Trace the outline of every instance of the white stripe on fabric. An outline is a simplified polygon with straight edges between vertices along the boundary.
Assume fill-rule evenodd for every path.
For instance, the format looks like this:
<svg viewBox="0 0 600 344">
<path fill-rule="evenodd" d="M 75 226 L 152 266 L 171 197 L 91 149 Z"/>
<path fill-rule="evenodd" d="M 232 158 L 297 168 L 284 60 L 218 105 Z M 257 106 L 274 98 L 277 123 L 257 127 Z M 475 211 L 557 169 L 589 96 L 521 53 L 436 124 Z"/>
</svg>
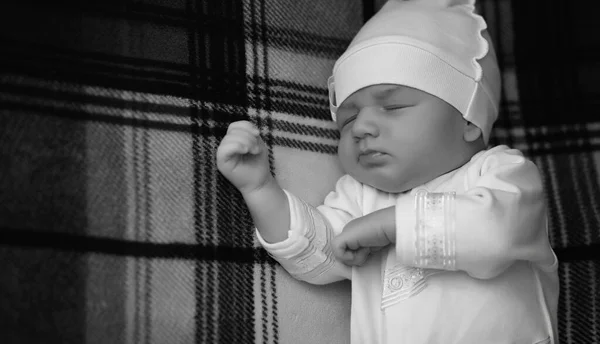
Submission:
<svg viewBox="0 0 600 344">
<path fill-rule="evenodd" d="M 559 235 L 562 247 L 566 247 L 568 244 L 568 235 L 566 229 L 565 211 L 563 207 L 563 202 L 561 197 L 560 186 L 558 180 L 558 173 L 556 167 L 555 162 L 553 157 L 549 156 L 545 158 L 546 163 L 547 161 L 549 175 L 553 190 L 554 190 L 553 194 L 548 196 L 554 198 L 557 209 L 557 221 L 556 225 L 555 230 Z"/>
<path fill-rule="evenodd" d="M 573 193 L 575 194 L 577 204 L 585 205 L 582 193 L 583 194 L 584 190 L 578 177 L 579 171 L 579 165 L 580 155 L 569 155 L 568 160 L 570 168 L 571 173 L 569 173 L 571 177 L 574 187 Z M 578 218 L 581 220 L 582 228 L 580 229 L 582 233 L 585 240 L 584 242 L 587 246 L 591 243 L 592 239 L 589 218 L 585 207 L 581 206 L 582 207 L 577 207 L 579 214 Z"/>
</svg>

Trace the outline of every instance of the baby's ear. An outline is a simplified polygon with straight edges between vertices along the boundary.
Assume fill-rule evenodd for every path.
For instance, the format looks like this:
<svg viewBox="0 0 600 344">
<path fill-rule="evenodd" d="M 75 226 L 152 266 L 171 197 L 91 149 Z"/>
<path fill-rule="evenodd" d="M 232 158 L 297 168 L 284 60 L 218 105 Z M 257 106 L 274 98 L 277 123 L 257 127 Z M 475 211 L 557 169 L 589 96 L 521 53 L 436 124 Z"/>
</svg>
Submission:
<svg viewBox="0 0 600 344">
<path fill-rule="evenodd" d="M 479 138 L 482 134 L 481 129 L 475 125 L 470 122 L 466 121 L 465 122 L 464 130 L 463 135 L 463 137 L 466 142 L 473 142 Z"/>
</svg>

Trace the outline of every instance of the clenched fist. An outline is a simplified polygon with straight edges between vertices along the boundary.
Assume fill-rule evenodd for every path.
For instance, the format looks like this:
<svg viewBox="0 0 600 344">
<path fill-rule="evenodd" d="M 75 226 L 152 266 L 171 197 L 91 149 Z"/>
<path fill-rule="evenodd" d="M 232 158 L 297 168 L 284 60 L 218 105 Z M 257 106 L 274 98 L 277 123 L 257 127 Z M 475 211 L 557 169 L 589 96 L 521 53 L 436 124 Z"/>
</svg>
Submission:
<svg viewBox="0 0 600 344">
<path fill-rule="evenodd" d="M 268 158 L 268 148 L 260 136 L 260 132 L 251 122 L 245 121 L 239 121 L 230 124 L 226 134 L 219 146 L 217 152 L 217 166 L 219 170 L 242 194 L 251 192 L 260 188 L 265 185 L 273 178 L 270 173 Z"/>
<path fill-rule="evenodd" d="M 372 252 L 377 252 L 390 244 L 394 244 L 396 240 L 395 207 L 391 207 L 385 208 L 354 219 L 346 224 L 341 234 L 340 234 L 333 239 L 332 246 L 333 252 L 337 260 L 349 266 L 359 266 L 363 264 Z"/>
</svg>

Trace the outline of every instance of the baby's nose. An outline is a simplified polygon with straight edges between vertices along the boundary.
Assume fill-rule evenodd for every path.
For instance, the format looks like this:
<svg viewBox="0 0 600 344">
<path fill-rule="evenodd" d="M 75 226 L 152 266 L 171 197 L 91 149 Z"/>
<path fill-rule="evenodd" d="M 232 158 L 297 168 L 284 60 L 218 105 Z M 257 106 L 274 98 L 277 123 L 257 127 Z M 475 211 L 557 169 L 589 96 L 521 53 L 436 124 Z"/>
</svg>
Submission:
<svg viewBox="0 0 600 344">
<path fill-rule="evenodd" d="M 360 111 L 355 120 L 352 124 L 352 134 L 355 139 L 361 139 L 367 136 L 371 136 L 375 137 L 379 135 L 379 128 L 377 122 L 377 117 L 374 110 L 365 108 Z"/>
</svg>

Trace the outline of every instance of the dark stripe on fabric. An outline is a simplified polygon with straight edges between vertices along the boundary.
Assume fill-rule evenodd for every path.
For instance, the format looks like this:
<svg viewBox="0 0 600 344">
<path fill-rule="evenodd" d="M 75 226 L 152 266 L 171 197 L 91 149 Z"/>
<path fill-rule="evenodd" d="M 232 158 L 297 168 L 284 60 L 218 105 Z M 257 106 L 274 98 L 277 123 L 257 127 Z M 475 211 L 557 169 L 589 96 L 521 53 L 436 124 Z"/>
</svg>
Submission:
<svg viewBox="0 0 600 344">
<path fill-rule="evenodd" d="M 243 335 L 254 335 L 254 322 L 247 319 L 254 319 L 254 297 L 253 293 L 254 267 L 238 263 L 223 265 L 223 271 L 219 278 L 220 288 L 219 293 L 223 293 L 220 309 L 235 309 L 235 314 L 221 313 L 222 318 L 220 322 L 226 324 L 228 329 L 233 330 L 222 334 L 222 341 L 236 342 L 236 338 Z M 219 234 L 219 246 L 238 248 L 252 254 L 254 228 L 251 217 L 242 197 L 235 187 L 219 173 L 216 180 L 219 193 L 216 200 L 217 218 L 217 226 L 216 230 Z M 256 253 L 261 254 L 262 249 L 256 249 Z M 235 295 L 235 298 L 228 297 L 224 295 Z"/>
<path fill-rule="evenodd" d="M 141 118 L 145 112 L 159 113 L 163 112 L 167 115 L 178 117 L 189 116 L 189 107 L 181 106 L 155 104 L 138 101 L 125 100 L 103 96 L 96 96 L 84 93 L 68 92 L 56 92 L 49 89 L 21 86 L 18 82 L 14 85 L 7 85 L 2 88 L 6 95 L 0 94 L 5 108 L 12 110 L 20 110 L 66 118 L 122 125 L 145 127 L 159 130 L 178 131 L 184 132 L 189 130 L 189 125 Z M 568 125 L 543 128 L 544 130 L 531 128 L 524 131 L 525 137 L 515 139 L 512 135 L 507 135 L 503 143 L 511 145 L 518 143 L 527 143 L 526 154 L 537 155 L 583 151 L 597 151 L 600 145 L 590 143 L 592 139 L 600 137 L 600 130 L 593 127 Z M 299 115 L 308 114 L 315 118 L 329 120 L 329 114 L 324 108 L 302 105 L 314 103 L 319 99 L 303 95 L 299 96 L 299 102 L 280 102 L 278 98 L 291 99 L 278 91 L 272 91 L 271 96 L 271 108 L 276 111 Z M 233 120 L 238 120 L 242 118 L 239 113 L 225 112 L 217 110 L 210 110 L 220 112 L 212 116 L 215 122 L 224 126 Z M 108 113 L 87 113 L 81 110 L 93 105 L 105 106 Z M 500 121 L 497 129 L 502 128 L 510 130 L 512 126 L 508 120 Z M 122 115 L 126 109 L 140 112 L 132 118 L 126 118 Z M 325 137 L 332 138 L 336 137 L 336 131 L 326 131 L 316 133 Z M 190 107 L 203 107 L 201 102 L 189 99 Z M 12 93 L 18 97 L 31 98 L 29 105 L 26 100 L 11 98 Z M 315 133 L 315 127 L 311 129 L 306 128 L 305 133 Z M 234 106 L 230 111 L 240 111 Z M 581 142 L 582 136 L 589 139 Z M 291 133 L 299 133 L 294 129 Z M 523 124 L 518 123 L 517 128 Z"/>
<path fill-rule="evenodd" d="M 581 168 L 578 164 L 578 159 L 577 155 L 571 154 L 553 155 L 554 165 L 556 168 L 556 176 L 558 189 L 555 192 L 560 195 L 562 200 L 561 205 L 563 210 L 564 226 L 564 230 L 563 235 L 567 235 L 567 241 L 559 244 L 569 246 L 585 245 L 586 241 L 584 233 L 585 229 L 582 225 L 581 220 L 581 213 L 583 205 L 577 202 L 579 194 L 582 192 L 577 175 L 577 169 Z"/>
<path fill-rule="evenodd" d="M 179 8 L 134 2 L 124 2 L 114 1 L 102 2 L 98 1 L 88 2 L 81 2 L 71 1 L 59 3 L 55 6 L 48 6 L 47 2 L 35 1 L 36 5 L 36 10 L 51 14 L 58 13 L 71 13 L 77 15 L 84 15 L 87 17 L 95 17 L 105 19 L 123 19 L 133 21 L 140 21 L 160 25 L 166 25 L 174 27 L 183 28 L 190 26 L 201 28 L 206 25 L 213 27 L 218 27 L 227 28 L 232 19 L 224 16 L 209 16 L 205 13 L 191 13 L 183 8 Z M 177 5 L 180 3 L 171 2 L 171 5 Z"/>
<path fill-rule="evenodd" d="M 323 110 L 327 109 L 327 114 L 329 114 L 329 110 L 326 105 L 326 100 L 322 94 L 315 96 L 305 95 L 307 94 L 301 94 L 297 91 L 291 92 L 287 90 L 278 90 L 274 88 L 271 90 L 273 99 L 285 103 L 295 104 L 302 105 L 309 105 L 317 109 Z"/>
<path fill-rule="evenodd" d="M 2 278 L 0 278 L 0 303 L 2 307 L 0 314 L 0 343 L 24 343 L 77 344 L 86 343 L 86 302 L 85 293 L 86 259 L 72 252 L 59 252 L 48 250 L 37 250 L 0 246 L 0 260 L 2 264 Z"/>
<path fill-rule="evenodd" d="M 581 146 L 577 146 L 577 144 L 571 141 L 572 142 L 562 142 L 553 146 L 547 147 L 524 148 L 523 152 L 530 156 L 543 156 L 547 155 L 552 156 L 558 156 L 571 154 L 586 153 L 596 152 L 600 151 L 600 143 L 596 144 L 597 143 Z M 538 146 L 537 141 L 535 146 Z"/>
<path fill-rule="evenodd" d="M 142 258 L 158 258 L 163 259 L 220 261 L 243 264 L 265 263 L 276 264 L 262 248 L 217 245 L 205 244 L 207 245 L 178 243 L 155 243 L 125 240 L 109 238 L 33 230 L 25 228 L 0 227 L 0 247 L 11 247 L 34 248 L 80 253 L 101 254 Z M 554 249 L 560 262 L 570 262 L 591 260 L 600 261 L 600 243 L 589 245 Z"/>
<path fill-rule="evenodd" d="M 333 144 L 330 145 L 326 144 L 317 143 L 300 141 L 301 140 L 292 139 L 284 137 L 274 137 L 273 141 L 275 145 L 287 147 L 300 149 L 313 152 L 322 153 L 333 155 L 337 154 L 337 145 Z"/>
<path fill-rule="evenodd" d="M 597 51 L 597 41 L 589 40 L 584 45 L 577 37 L 584 37 L 584 32 L 597 32 L 600 28 L 600 23 L 596 20 L 573 20 L 581 10 L 575 2 L 549 2 L 541 8 L 532 2 L 522 1 L 512 1 L 515 31 L 515 52 L 518 81 L 518 87 L 523 109 L 528 125 L 539 125 L 563 123 L 581 123 L 598 121 L 598 97 L 586 97 L 585 94 L 597 94 L 597 84 L 586 77 L 589 72 L 595 72 L 595 61 L 584 62 L 579 56 L 595 56 L 589 51 Z M 579 34 L 572 34 L 577 30 Z"/>
<path fill-rule="evenodd" d="M 191 126 L 187 124 L 182 124 L 142 118 L 144 113 L 142 108 L 138 117 L 127 118 L 122 116 L 120 111 L 128 109 L 125 103 L 122 109 L 114 108 L 114 115 L 85 112 L 84 103 L 78 104 L 64 104 L 67 108 L 60 107 L 53 105 L 27 104 L 20 101 L 12 101 L 4 99 L 0 105 L 0 109 L 30 113 L 40 116 L 62 118 L 85 122 L 93 121 L 94 122 L 178 132 L 191 132 Z M 592 143 L 582 144 L 578 142 L 582 129 L 556 128 L 549 128 L 543 133 L 534 133 L 527 130 L 525 138 L 514 137 L 512 142 L 516 144 L 528 143 L 523 150 L 526 155 L 531 156 L 556 155 L 583 152 L 595 152 L 600 151 L 600 143 Z M 273 128 L 292 133 L 315 135 L 332 139 L 337 138 L 337 131 L 330 129 L 321 129 L 317 127 L 277 121 L 273 122 Z M 231 121 L 244 119 L 240 114 L 215 111 L 212 118 L 217 124 L 224 125 L 206 134 L 210 135 L 216 133 L 218 137 L 222 137 L 226 130 L 225 125 Z M 335 147 L 324 149 L 311 148 L 304 144 L 291 145 L 287 142 L 286 146 L 331 154 L 335 154 Z M 600 131 L 589 129 L 587 133 L 595 138 L 600 137 Z M 279 103 L 272 103 L 276 109 Z M 190 106 L 188 110 L 197 106 Z M 287 106 L 284 110 L 288 110 Z"/>
<path fill-rule="evenodd" d="M 201 110 L 197 108 L 190 108 L 189 112 L 192 123 L 193 179 L 194 220 L 193 224 L 196 242 L 203 243 L 209 241 L 205 232 L 208 227 L 204 215 L 207 210 L 205 203 L 206 190 L 208 186 L 204 178 L 202 157 L 204 153 L 203 147 Z M 194 315 L 195 323 L 195 343 L 207 343 L 215 341 L 214 328 L 218 328 L 219 323 L 211 324 L 213 317 L 212 300 L 214 296 L 214 282 L 210 279 L 212 275 L 213 264 L 199 261 L 195 267 L 195 311 Z M 205 83 L 199 84 L 198 75 L 204 75 L 205 63 L 199 63 L 200 56 L 205 57 L 206 46 L 200 39 L 201 31 L 197 30 L 195 25 L 190 23 L 186 28 L 187 34 L 189 81 L 189 96 L 193 99 L 200 94 L 200 87 L 207 87 Z M 200 1 L 186 0 L 186 12 L 190 14 L 198 13 L 203 6 Z"/>
<path fill-rule="evenodd" d="M 97 53 L 76 53 L 70 50 L 40 44 L 24 43 L 0 40 L 5 46 L 5 50 L 1 58 L 0 72 L 12 73 L 72 82 L 167 95 L 185 97 L 189 96 L 190 86 L 188 82 L 190 75 L 184 64 L 168 63 L 147 59 L 135 58 Z M 234 102 L 244 96 L 245 79 L 243 75 L 224 70 L 210 68 L 200 73 L 199 65 L 192 68 L 201 83 L 203 78 L 211 81 L 209 86 L 199 90 L 203 93 L 194 95 L 206 101 L 219 102 Z M 218 65 L 219 61 L 210 61 Z M 223 92 L 228 89 L 228 93 Z"/>
<path fill-rule="evenodd" d="M 47 106 L 27 104 L 21 102 L 3 101 L 0 104 L 0 110 L 9 110 L 16 113 L 21 112 L 34 114 L 26 118 L 39 117 L 43 117 L 50 121 L 58 119 L 67 119 L 71 121 L 75 124 L 83 124 L 92 122 L 118 125 L 167 131 L 180 132 L 191 132 L 190 124 L 180 124 L 137 118 L 128 118 L 117 115 L 93 114 L 85 112 L 85 109 L 77 109 L 75 105 L 70 109 Z"/>
<path fill-rule="evenodd" d="M 254 259 L 252 223 L 248 212 L 243 209 L 244 203 L 239 194 L 218 172 L 214 164 L 218 141 L 225 134 L 226 126 L 232 120 L 247 119 L 248 99 L 248 83 L 246 79 L 246 55 L 243 5 L 237 0 L 212 1 L 200 0 L 195 3 L 197 11 L 201 11 L 210 17 L 220 16 L 228 18 L 228 24 L 226 29 L 208 26 L 200 30 L 197 38 L 199 50 L 197 64 L 202 68 L 240 76 L 243 81 L 221 88 L 226 100 L 225 104 L 236 105 L 246 110 L 237 119 L 232 116 L 224 117 L 218 113 L 200 108 L 200 117 L 203 124 L 210 121 L 224 124 L 223 128 L 204 125 L 199 129 L 204 143 L 200 148 L 201 156 L 195 155 L 197 168 L 202 170 L 202 185 L 198 186 L 203 197 L 196 206 L 204 207 L 204 217 L 200 225 L 205 233 L 204 242 L 215 243 L 220 247 L 230 247 L 234 252 L 238 249 L 244 252 L 243 259 Z M 205 321 L 208 326 L 206 340 L 210 343 L 249 343 L 254 341 L 254 296 L 253 265 L 225 259 L 217 262 L 205 283 L 211 289 L 205 296 L 209 302 L 204 303 Z M 216 81 L 200 74 L 200 88 L 213 88 Z"/>
<path fill-rule="evenodd" d="M 282 131 L 286 133 L 295 134 L 301 135 L 306 138 L 313 137 L 316 139 L 324 139 L 339 140 L 339 132 L 334 129 L 329 129 L 318 126 L 300 124 L 296 123 L 278 120 L 272 120 L 273 129 Z"/>
<path fill-rule="evenodd" d="M 143 173 L 140 179 L 141 183 L 135 186 L 140 188 L 144 198 L 143 207 L 144 219 L 143 223 L 144 235 L 144 239 L 149 241 L 153 240 L 152 215 L 152 202 L 153 198 L 150 190 L 153 186 L 150 182 L 150 158 L 149 135 L 148 128 L 140 129 L 142 137 L 141 155 L 142 157 L 142 167 Z M 146 343 L 151 343 L 152 339 L 153 312 L 152 309 L 152 294 L 153 286 L 152 284 L 153 262 L 149 260 L 143 260 L 142 263 L 145 271 L 144 288 L 144 297 L 143 301 L 145 310 L 144 326 Z"/>
<path fill-rule="evenodd" d="M 118 112 L 120 110 L 135 110 L 143 112 L 162 114 L 167 114 L 174 117 L 178 117 L 182 118 L 189 117 L 188 107 L 193 106 L 199 107 L 203 104 L 194 104 L 187 99 L 180 99 L 182 105 L 176 105 L 155 103 L 150 99 L 153 95 L 149 95 L 148 99 L 141 101 L 119 98 L 123 94 L 123 90 L 109 89 L 111 94 L 107 96 L 101 95 L 97 95 L 87 92 L 59 91 L 36 86 L 27 86 L 21 85 L 17 82 L 0 84 L 0 94 L 4 94 L 4 97 L 23 97 L 40 102 L 51 103 L 80 104 L 90 106 L 106 107 L 116 112 L 114 117 L 121 116 Z"/>
<path fill-rule="evenodd" d="M 50 62 L 57 63 L 62 62 L 66 64 L 72 63 L 76 63 L 77 65 L 90 67 L 99 66 L 106 69 L 99 71 L 108 72 L 112 71 L 116 72 L 130 70 L 137 70 L 148 73 L 164 73 L 164 75 L 181 75 L 180 81 L 185 82 L 185 73 L 190 69 L 186 64 L 139 57 L 126 56 L 95 51 L 76 50 L 65 46 L 58 46 L 40 42 L 23 41 L 4 36 L 1 38 L 3 43 L 6 44 L 5 50 L 6 54 L 1 58 L 6 58 L 10 61 L 17 62 L 16 57 L 27 57 L 27 61 L 21 61 L 29 64 L 46 60 Z M 36 56 L 29 56 L 33 50 L 37 51 Z M 118 68 L 113 70 L 109 68 Z"/>
<path fill-rule="evenodd" d="M 5 102 L 22 103 L 34 102 L 39 107 L 47 106 L 51 108 L 71 108 L 79 105 L 88 107 L 97 106 L 114 113 L 103 119 L 99 114 L 99 120 L 112 121 L 109 116 L 118 117 L 112 120 L 116 123 L 127 124 L 127 122 L 119 122 L 118 116 L 122 117 L 121 110 L 134 110 L 183 118 L 189 116 L 188 107 L 193 106 L 201 108 L 208 106 L 199 101 L 194 101 L 188 97 L 177 99 L 180 104 L 160 104 L 160 102 L 174 102 L 176 99 L 167 99 L 153 98 L 154 94 L 140 93 L 135 96 L 144 100 L 132 100 L 119 89 L 108 89 L 84 91 L 80 85 L 70 84 L 64 84 L 62 90 L 51 89 L 51 83 L 41 79 L 15 80 L 8 77 L 5 84 L 0 85 L 0 96 Z M 309 114 L 313 118 L 330 120 L 330 115 L 326 103 L 325 93 L 315 93 L 308 89 L 303 89 L 301 85 L 290 87 L 281 85 L 276 87 L 271 87 L 273 110 L 292 114 L 301 115 Z M 228 123 L 232 120 L 227 117 L 227 112 L 215 117 L 216 122 Z M 237 105 L 217 104 L 215 106 L 230 107 L 232 112 L 241 106 Z M 43 85 L 31 85 L 36 82 L 48 84 L 45 88 Z M 103 95 L 92 94 L 102 92 Z M 72 88 L 78 88 L 76 93 Z M 198 94 L 191 91 L 191 95 Z"/>
<path fill-rule="evenodd" d="M 506 66 L 503 45 L 500 35 L 500 28 L 503 27 L 502 18 L 502 12 L 500 8 L 499 1 L 493 1 L 494 10 L 493 12 L 497 30 L 496 32 L 488 32 L 495 48 L 497 61 L 500 71 L 501 85 L 500 89 L 499 112 L 498 117 L 507 118 L 508 117 L 508 110 L 509 104 L 506 97 L 506 93 L 503 85 L 507 82 L 504 71 Z M 504 128 L 511 131 L 512 126 L 510 121 L 505 121 L 508 126 Z M 513 144 L 511 135 L 509 135 L 507 144 L 511 146 Z"/>
<path fill-rule="evenodd" d="M 550 156 L 540 158 L 535 161 L 536 165 L 540 170 L 543 183 L 543 188 L 545 192 L 547 210 L 549 239 L 552 247 L 559 247 L 561 233 L 564 229 L 564 224 L 562 220 L 563 214 L 559 214 L 560 199 L 555 187 L 554 181 L 556 178 L 556 174 L 554 170 L 551 166 L 552 162 Z"/>
<path fill-rule="evenodd" d="M 261 55 L 267 55 L 268 51 L 264 35 L 264 30 L 266 27 L 261 18 L 263 2 L 260 0 L 252 0 L 250 3 L 251 28 L 249 38 L 252 42 L 253 50 L 252 59 L 254 75 L 252 90 L 249 100 L 252 107 L 258 109 L 267 111 L 267 117 L 270 109 L 268 105 L 263 101 L 266 97 L 262 94 L 268 89 L 270 82 L 267 74 L 261 74 L 260 71 L 269 72 L 261 68 L 269 67 L 260 59 Z M 268 336 L 268 322 L 267 315 L 268 311 L 267 300 L 267 292 L 265 276 L 267 272 L 263 263 L 259 267 L 259 271 L 261 310 L 261 331 L 263 343 L 269 343 Z M 272 137 L 270 133 L 262 134 L 265 143 L 269 149 L 268 159 L 271 171 L 273 174 L 273 166 Z M 255 118 L 256 125 L 263 133 L 263 119 L 260 117 Z"/>
<path fill-rule="evenodd" d="M 375 0 L 362 0 L 363 8 L 362 7 L 363 13 L 363 22 L 364 22 L 368 21 L 376 12 Z"/>
<path fill-rule="evenodd" d="M 593 240 L 600 241 L 600 237 L 598 231 L 598 223 L 592 223 L 593 219 L 593 213 L 594 209 L 591 208 L 591 199 L 589 196 L 590 189 L 598 182 L 595 180 L 590 183 L 589 174 L 591 170 L 589 164 L 586 164 L 587 158 L 587 154 L 579 154 L 570 156 L 570 163 L 572 179 L 575 186 L 575 198 L 572 200 L 578 205 L 578 212 L 574 213 L 575 217 L 578 218 L 579 228 L 567 228 L 567 232 L 574 233 L 578 232 L 584 244 L 590 244 Z"/>
<path fill-rule="evenodd" d="M 275 264 L 269 264 L 268 267 L 270 270 L 270 275 L 271 277 L 270 282 L 270 286 L 272 298 L 272 305 L 271 309 L 272 315 L 271 319 L 273 320 L 271 324 L 273 333 L 273 343 L 275 344 L 279 343 L 279 337 L 278 333 L 279 329 L 278 324 L 278 307 L 277 290 L 277 286 L 276 277 L 277 269 Z"/>
<path fill-rule="evenodd" d="M 27 241 L 27 228 L 46 228 L 48 237 L 53 237 L 57 231 L 64 230 L 74 235 L 85 235 L 87 220 L 86 197 L 86 128 L 82 123 L 42 118 L 30 118 L 2 111 L 0 117 L 0 224 L 1 228 L 22 228 L 11 233 Z M 0 250 L 0 260 L 2 264 L 2 277 L 0 281 L 0 302 L 3 306 L 0 317 L 0 343 L 84 343 L 86 336 L 86 289 L 87 261 L 66 252 L 34 251 L 1 245 Z M 6 231 L 0 230 L 0 237 L 7 235 Z M 0 245 L 8 242 L 0 238 Z"/>
<path fill-rule="evenodd" d="M 559 321 L 559 328 L 558 328 L 560 343 L 570 344 L 591 343 L 597 343 L 600 339 L 600 323 L 598 320 L 598 310 L 600 306 L 600 297 L 598 279 L 600 275 L 600 262 L 597 261 L 593 262 L 584 262 L 568 263 L 559 265 L 559 277 L 561 292 L 559 298 L 559 309 L 558 313 Z"/>
<path fill-rule="evenodd" d="M 590 242 L 600 242 L 600 185 L 599 183 L 600 179 L 594 163 L 594 156 L 588 153 L 580 155 L 579 172 L 582 178 L 581 183 L 583 184 L 582 193 L 582 201 L 583 209 L 586 213 L 586 223 L 589 233 L 588 233 Z"/>
<path fill-rule="evenodd" d="M 107 7 L 94 7 L 86 6 L 79 9 L 84 13 L 102 15 L 111 18 L 117 18 L 127 20 L 140 20 L 145 22 L 183 28 L 196 25 L 201 31 L 207 28 L 215 28 L 219 27 L 225 30 L 238 24 L 235 18 L 229 17 L 227 11 L 222 12 L 220 16 L 212 13 L 220 10 L 214 6 L 206 13 L 199 13 L 199 18 L 191 16 L 186 11 L 155 5 L 140 3 L 133 3 L 128 5 L 126 11 L 120 11 Z M 283 47 L 290 50 L 312 55 L 333 57 L 337 57 L 343 52 L 348 41 L 309 33 L 301 31 L 266 26 L 264 21 L 259 24 L 263 26 L 262 30 L 267 32 L 270 47 Z M 248 38 L 255 39 L 250 32 L 246 34 Z"/>
<path fill-rule="evenodd" d="M 304 93 L 311 94 L 314 96 L 319 96 L 324 97 L 326 104 L 324 105 L 328 106 L 328 95 L 327 97 L 328 91 L 324 84 L 323 87 L 317 87 L 293 82 L 286 80 L 276 79 L 272 78 L 270 81 L 272 88 L 281 87 L 287 89 L 294 93 Z M 264 79 L 265 78 L 259 77 L 256 79 L 260 82 L 257 84 L 262 84 Z"/>
<path fill-rule="evenodd" d="M 3 227 L 0 231 L 0 247 L 7 248 L 21 248 L 40 249 L 83 254 L 99 254 L 140 258 L 172 259 L 181 260 L 219 261 L 242 264 L 251 264 L 268 262 L 270 264 L 276 264 L 262 248 L 207 245 L 176 243 L 153 243 L 88 236 L 40 231 L 36 231 L 28 229 L 18 229 Z"/>
<path fill-rule="evenodd" d="M 312 34 L 300 31 L 264 26 L 262 30 L 268 38 L 269 48 L 277 48 L 302 55 L 322 57 L 331 59 L 335 59 L 341 55 L 345 50 L 349 42 L 348 40 L 337 39 L 325 36 Z M 260 37 L 254 37 L 250 36 L 249 39 L 254 40 L 260 40 Z"/>
<path fill-rule="evenodd" d="M 4 100 L 0 104 L 0 109 L 28 113 L 32 113 L 36 116 L 54 118 L 66 119 L 83 122 L 93 122 L 176 132 L 192 132 L 194 125 L 207 126 L 205 121 L 193 125 L 168 122 L 140 118 L 144 117 L 142 111 L 140 116 L 129 118 L 122 117 L 118 109 L 114 109 L 115 115 L 88 113 L 79 108 L 77 104 L 70 104 L 71 108 L 62 108 L 49 105 L 27 104 L 21 102 Z M 600 143 L 590 143 L 583 145 L 577 143 L 577 131 L 564 131 L 562 135 L 556 131 L 557 140 L 553 142 L 547 141 L 549 137 L 553 137 L 552 130 L 548 130 L 550 133 L 534 135 L 526 134 L 525 138 L 521 137 L 513 137 L 510 141 L 514 144 L 528 143 L 522 150 L 526 155 L 531 157 L 552 155 L 559 155 L 600 151 Z M 337 139 L 339 134 L 334 130 L 282 121 L 271 120 L 272 127 L 286 132 L 333 139 Z M 328 154 L 337 154 L 337 144 L 321 144 L 280 137 L 272 137 L 273 144 L 310 151 Z M 212 116 L 216 123 L 224 126 L 205 132 L 209 136 L 223 137 L 226 131 L 225 125 L 231 121 L 245 119 L 239 114 L 215 112 Z M 196 106 L 190 106 L 187 111 L 197 111 L 192 109 Z M 590 134 L 596 135 L 600 133 L 590 130 Z M 277 108 L 278 103 L 274 102 L 272 107 Z M 273 135 L 266 134 L 265 139 Z M 256 121 L 262 123 L 261 119 Z M 289 110 L 286 106 L 284 110 Z"/>
<path fill-rule="evenodd" d="M 260 266 L 261 271 L 260 275 L 261 305 L 261 312 L 262 334 L 262 343 L 269 343 L 269 330 L 268 307 L 268 293 L 266 281 L 266 275 L 269 267 L 262 263 Z"/>
<path fill-rule="evenodd" d="M 146 262 L 136 258 L 134 266 L 134 286 L 135 284 L 134 298 L 135 316 L 133 321 L 134 333 L 134 342 L 144 343 L 145 336 L 144 327 L 146 324 L 144 316 L 145 305 L 143 295 L 140 291 L 144 290 L 143 275 Z M 139 182 L 140 160 L 140 156 L 138 140 L 139 130 L 132 130 L 132 138 L 133 182 L 133 186 L 134 190 L 133 195 L 134 200 L 133 204 L 134 224 L 133 222 L 134 238 L 138 241 L 144 240 L 141 234 L 141 220 L 143 212 L 140 206 L 143 202 L 143 198 L 140 194 Z"/>
<path fill-rule="evenodd" d="M 265 49 L 272 40 L 277 41 L 277 37 L 271 37 L 269 30 L 262 30 L 261 44 L 265 47 L 263 55 L 262 67 L 264 72 L 265 100 L 265 109 L 267 112 L 266 122 L 268 131 L 266 137 L 266 142 L 269 149 L 269 160 L 271 171 L 274 175 L 276 174 L 273 149 L 274 143 L 273 134 L 274 125 L 272 117 L 272 100 L 274 96 L 271 89 L 272 85 L 271 83 L 269 59 L 269 49 Z M 272 343 L 277 344 L 278 333 L 277 320 L 277 297 L 276 284 L 265 281 L 263 283 L 268 294 L 265 300 L 269 299 L 272 301 L 270 306 L 271 316 L 270 322 L 264 321 L 263 324 L 270 323 L 270 327 L 267 332 L 269 337 L 273 338 Z M 260 23 L 266 23 L 266 0 L 259 0 L 260 4 Z M 263 264 L 264 268 L 261 270 L 266 273 L 268 270 L 270 277 L 274 279 L 277 271 L 274 265 Z M 312 50 L 325 48 L 324 46 L 313 45 L 308 49 Z M 265 318 L 268 319 L 268 311 Z M 333 53 L 338 54 L 339 50 Z M 338 46 L 338 48 L 343 48 L 343 46 Z"/>
</svg>

